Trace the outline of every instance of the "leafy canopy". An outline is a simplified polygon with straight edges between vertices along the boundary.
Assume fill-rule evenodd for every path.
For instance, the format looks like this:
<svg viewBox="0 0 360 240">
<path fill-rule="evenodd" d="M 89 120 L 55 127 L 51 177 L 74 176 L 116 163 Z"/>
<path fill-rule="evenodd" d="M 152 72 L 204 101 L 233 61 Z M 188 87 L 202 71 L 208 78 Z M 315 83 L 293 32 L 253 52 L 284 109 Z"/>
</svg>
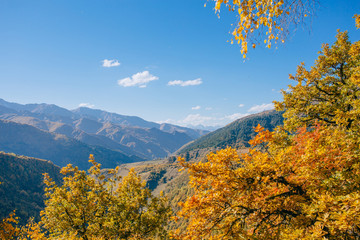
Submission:
<svg viewBox="0 0 360 240">
<path fill-rule="evenodd" d="M 303 65 L 299 66 L 296 76 L 290 76 L 299 83 L 294 87 L 290 86 L 289 92 L 284 92 L 284 101 L 276 103 L 278 109 L 285 110 L 285 126 L 276 128 L 272 133 L 259 126 L 254 130 L 259 134 L 249 142 L 252 146 L 248 153 L 239 156 L 235 149 L 229 148 L 210 154 L 206 162 L 190 163 L 180 158 L 181 165 L 190 171 L 190 185 L 195 193 L 182 204 L 182 209 L 176 217 L 189 220 L 185 231 L 176 231 L 172 234 L 178 239 L 360 239 L 360 173 L 359 100 L 359 42 L 351 43 L 346 32 L 339 32 L 333 46 L 324 45 L 319 57 L 311 71 L 306 70 Z"/>
<path fill-rule="evenodd" d="M 15 212 L 15 211 L 11 213 L 10 212 L 9 216 L 1 220 L 0 225 L 0 239 L 16 239 L 16 237 L 19 234 L 20 230 L 17 226 L 18 222 L 18 217 L 16 217 Z"/>
<path fill-rule="evenodd" d="M 354 131 L 359 131 L 360 103 L 360 40 L 352 44 L 349 40 L 348 33 L 346 32 L 338 32 L 335 43 L 331 47 L 327 44 L 324 44 L 321 52 L 313 67 L 309 70 L 306 69 L 303 62 L 298 68 L 295 76 L 290 75 L 290 78 L 298 83 L 294 86 L 290 85 L 288 91 L 282 90 L 284 98 L 282 102 L 275 102 L 276 110 L 286 110 L 284 116 L 286 119 L 284 123 L 288 130 L 293 130 L 302 125 L 313 125 L 315 121 L 319 121 L 329 125 L 334 125 L 341 126 Z"/>
<path fill-rule="evenodd" d="M 149 189 L 145 188 L 145 182 L 142 182 L 139 176 L 131 169 L 128 176 L 122 179 L 118 175 L 118 168 L 107 170 L 106 175 L 100 170 L 100 164 L 96 163 L 92 155 L 89 160 L 93 165 L 88 171 L 88 173 L 70 165 L 62 169 L 61 173 L 65 175 L 63 185 L 59 186 L 52 181 L 46 173 L 44 182 L 48 186 L 45 190 L 47 199 L 45 203 L 47 207 L 41 212 L 42 218 L 40 223 L 46 230 L 52 238 L 59 239 L 147 239 L 152 239 L 163 234 L 164 228 L 170 215 L 170 209 L 167 205 L 167 201 L 165 197 L 153 197 Z"/>
<path fill-rule="evenodd" d="M 280 128 L 273 132 L 265 131 L 260 125 L 256 130 L 259 134 L 251 141 L 254 147 L 240 158 L 235 149 L 229 148 L 208 155 L 208 161 L 191 164 L 182 160 L 181 164 L 190 170 L 190 184 L 196 193 L 184 203 L 178 217 L 183 217 L 189 219 L 189 224 L 185 233 L 177 233 L 176 238 L 181 239 L 319 239 L 324 238 L 329 239 L 357 239 L 360 235 L 360 195 L 359 176 L 360 170 L 358 144 L 343 131 L 336 128 L 317 125 L 311 131 L 301 128 L 297 134 L 293 136 L 289 135 Z"/>
</svg>

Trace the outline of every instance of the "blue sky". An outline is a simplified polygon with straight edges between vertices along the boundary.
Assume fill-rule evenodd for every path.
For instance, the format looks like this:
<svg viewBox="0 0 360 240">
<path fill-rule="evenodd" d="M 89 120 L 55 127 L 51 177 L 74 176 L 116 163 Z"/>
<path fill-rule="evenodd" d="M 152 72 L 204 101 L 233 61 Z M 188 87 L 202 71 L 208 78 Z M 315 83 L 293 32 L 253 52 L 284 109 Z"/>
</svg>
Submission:
<svg viewBox="0 0 360 240">
<path fill-rule="evenodd" d="M 312 65 L 323 43 L 333 43 L 337 29 L 348 30 L 352 41 L 360 40 L 360 30 L 355 30 L 353 15 L 360 12 L 360 0 L 322 0 L 316 16 L 307 28 L 299 27 L 296 32 L 292 31 L 286 43 L 271 49 L 259 48 L 249 51 L 247 59 L 243 60 L 239 46 L 227 43 L 232 37 L 229 33 L 237 17 L 224 10 L 220 13 L 220 19 L 215 15 L 213 1 L 204 6 L 205 0 L 185 0 L 181 1 L 157 0 L 0 0 L 0 97 L 8 101 L 23 103 L 51 103 L 70 109 L 77 108 L 80 104 L 121 114 L 139 116 L 150 121 L 162 122 L 166 121 L 182 125 L 223 125 L 247 114 L 271 107 L 271 101 L 281 99 L 280 89 L 286 89 L 291 82 L 288 78 L 288 73 L 295 73 L 297 65 L 303 61 L 308 67 Z"/>
</svg>

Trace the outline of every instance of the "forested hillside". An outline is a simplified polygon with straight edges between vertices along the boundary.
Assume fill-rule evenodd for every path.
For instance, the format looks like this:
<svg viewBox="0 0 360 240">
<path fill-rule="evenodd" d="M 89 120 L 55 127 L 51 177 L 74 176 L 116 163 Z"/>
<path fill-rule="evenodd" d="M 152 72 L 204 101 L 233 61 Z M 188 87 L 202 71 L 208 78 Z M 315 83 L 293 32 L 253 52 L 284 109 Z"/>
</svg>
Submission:
<svg viewBox="0 0 360 240">
<path fill-rule="evenodd" d="M 262 113 L 254 114 L 241 118 L 231 123 L 224 127 L 214 131 L 182 147 L 178 152 L 181 153 L 185 153 L 193 150 L 209 148 L 218 149 L 224 148 L 230 146 L 237 148 L 243 148 L 249 147 L 248 141 L 255 136 L 254 128 L 259 124 L 265 128 L 269 130 L 273 130 L 277 126 L 282 125 L 283 120 L 282 113 L 284 113 L 273 110 L 269 111 L 263 112 Z"/>
<path fill-rule="evenodd" d="M 20 221 L 23 225 L 30 217 L 34 217 L 36 221 L 40 220 L 39 212 L 44 208 L 44 192 L 43 173 L 48 173 L 57 183 L 61 183 L 63 177 L 60 173 L 60 168 L 49 161 L 39 159 L 0 152 L 0 202 L 0 218 L 2 219 L 6 217 L 14 210 L 16 210 L 16 214 L 20 219 Z"/>
</svg>

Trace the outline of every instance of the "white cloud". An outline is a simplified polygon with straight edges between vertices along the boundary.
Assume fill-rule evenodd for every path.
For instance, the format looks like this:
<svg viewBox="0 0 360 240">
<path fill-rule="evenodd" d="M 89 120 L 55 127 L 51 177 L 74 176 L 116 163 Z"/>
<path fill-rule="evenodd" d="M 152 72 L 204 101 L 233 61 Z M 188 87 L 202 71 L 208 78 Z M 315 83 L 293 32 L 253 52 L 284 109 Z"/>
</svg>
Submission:
<svg viewBox="0 0 360 240">
<path fill-rule="evenodd" d="M 190 109 L 194 110 L 198 110 L 202 107 L 200 106 L 195 106 Z"/>
<path fill-rule="evenodd" d="M 274 107 L 273 103 L 269 103 L 267 104 L 263 103 L 265 104 L 257 105 L 256 105 L 252 107 L 247 111 L 250 112 L 261 112 L 266 110 L 270 110 L 274 108 Z"/>
<path fill-rule="evenodd" d="M 145 71 L 134 74 L 130 77 L 125 78 L 120 80 L 118 80 L 118 85 L 125 87 L 139 86 L 141 88 L 145 88 L 149 82 L 160 79 L 158 77 L 153 75 L 148 72 L 150 71 Z"/>
<path fill-rule="evenodd" d="M 179 121 L 179 123 L 186 125 L 194 125 L 192 126 L 201 125 L 209 125 L 209 122 L 215 119 L 213 117 L 203 116 L 199 114 L 189 114 L 189 115 L 184 118 L 184 119 Z"/>
<path fill-rule="evenodd" d="M 239 104 L 238 107 L 242 108 L 242 107 L 246 106 L 243 104 Z"/>
<path fill-rule="evenodd" d="M 239 113 L 233 113 L 235 114 L 228 115 L 223 118 L 226 119 L 233 121 L 238 119 L 249 115 L 247 112 L 247 114 Z"/>
<path fill-rule="evenodd" d="M 120 66 L 120 62 L 117 60 L 115 59 L 111 60 L 105 59 L 101 62 L 103 62 L 103 65 L 101 66 L 106 67 L 113 67 Z"/>
<path fill-rule="evenodd" d="M 207 107 L 204 109 L 208 111 L 212 110 L 212 107 Z"/>
<path fill-rule="evenodd" d="M 234 114 L 223 116 L 204 116 L 200 114 L 190 114 L 185 117 L 185 118 L 180 120 L 168 119 L 164 121 L 160 121 L 157 123 L 167 123 L 188 127 L 192 127 L 200 125 L 207 127 L 219 127 L 224 126 L 229 123 L 240 118 L 244 117 L 249 115 L 249 113 L 234 113 Z"/>
<path fill-rule="evenodd" d="M 167 123 L 172 124 L 183 126 L 198 126 L 196 125 L 211 126 L 216 125 L 216 118 L 207 116 L 203 116 L 199 114 L 190 114 L 185 117 L 185 118 L 180 120 L 168 119 L 164 121 L 158 121 L 159 124 L 163 123 Z"/>
<path fill-rule="evenodd" d="M 197 79 L 185 81 L 179 80 L 169 81 L 168 84 L 169 86 L 173 86 L 178 85 L 183 87 L 188 86 L 193 86 L 202 84 L 202 80 L 201 78 L 197 78 Z"/>
<path fill-rule="evenodd" d="M 281 88 L 280 90 L 272 89 L 272 92 L 278 93 L 282 93 L 282 92 Z M 288 87 L 288 89 L 289 89 L 289 88 Z M 287 91 L 287 90 L 286 89 L 286 91 Z"/>
<path fill-rule="evenodd" d="M 80 103 L 79 106 L 80 107 L 94 108 L 95 106 L 95 105 L 88 103 Z"/>
</svg>

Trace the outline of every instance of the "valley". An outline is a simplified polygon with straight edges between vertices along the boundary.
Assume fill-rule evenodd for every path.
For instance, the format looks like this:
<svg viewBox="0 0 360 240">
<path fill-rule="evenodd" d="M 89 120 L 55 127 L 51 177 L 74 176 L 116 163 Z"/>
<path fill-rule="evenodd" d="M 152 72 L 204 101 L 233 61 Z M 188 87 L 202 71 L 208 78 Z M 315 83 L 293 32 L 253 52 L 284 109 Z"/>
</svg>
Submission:
<svg viewBox="0 0 360 240">
<path fill-rule="evenodd" d="M 4 217 L 15 208 L 20 212 L 19 216 L 23 224 L 30 215 L 39 220 L 39 211 L 43 208 L 42 187 L 42 172 L 48 172 L 57 182 L 61 182 L 60 167 L 70 163 L 83 169 L 89 169 L 88 154 L 93 153 L 96 161 L 102 164 L 104 174 L 106 174 L 106 168 L 113 168 L 119 165 L 119 175 L 125 177 L 132 168 L 138 173 L 155 196 L 159 196 L 162 191 L 168 198 L 172 208 L 177 211 L 179 201 L 184 201 L 190 193 L 187 185 L 188 175 L 186 171 L 179 171 L 181 167 L 176 160 L 179 156 L 190 162 L 204 161 L 209 152 L 213 152 L 227 146 L 237 147 L 240 154 L 246 152 L 248 146 L 246 141 L 254 135 L 253 128 L 259 124 L 263 124 L 270 129 L 274 129 L 278 125 L 282 124 L 281 113 L 274 111 L 268 111 L 239 119 L 228 125 L 213 132 L 198 138 L 187 144 L 169 156 L 159 159 L 145 161 L 141 158 L 130 158 L 120 152 L 92 145 L 87 145 L 66 135 L 45 130 L 54 129 L 49 121 L 32 119 L 32 124 L 20 124 L 19 121 L 0 120 L 0 142 L 6 152 L 15 152 L 22 155 L 39 155 L 46 159 L 51 159 L 51 161 L 43 160 L 5 153 L 0 154 L 0 162 L 7 173 L 0 175 L 0 182 L 5 183 L 0 186 L 0 191 L 13 188 L 11 196 L 0 203 L 2 210 L 0 217 Z M 98 128 L 101 124 L 97 123 L 92 132 L 88 123 L 87 134 L 96 133 Z M 26 198 L 19 192 L 27 192 L 26 195 L 36 194 L 37 198 Z M 25 184 L 21 183 L 25 176 L 30 177 L 37 180 L 27 180 Z M 22 117 L 23 121 L 29 122 L 30 117 Z M 180 225 L 171 223 L 170 228 L 174 228 Z M 43 123 L 42 129 L 34 127 L 39 125 Z M 29 205 L 37 205 L 33 210 Z M 100 135 L 90 135 L 95 138 Z M 53 166 L 51 171 L 48 166 Z M 85 121 L 81 119 L 78 123 Z M 94 120 L 89 120 L 94 124 Z M 33 186 L 37 186 L 36 191 Z"/>
</svg>

